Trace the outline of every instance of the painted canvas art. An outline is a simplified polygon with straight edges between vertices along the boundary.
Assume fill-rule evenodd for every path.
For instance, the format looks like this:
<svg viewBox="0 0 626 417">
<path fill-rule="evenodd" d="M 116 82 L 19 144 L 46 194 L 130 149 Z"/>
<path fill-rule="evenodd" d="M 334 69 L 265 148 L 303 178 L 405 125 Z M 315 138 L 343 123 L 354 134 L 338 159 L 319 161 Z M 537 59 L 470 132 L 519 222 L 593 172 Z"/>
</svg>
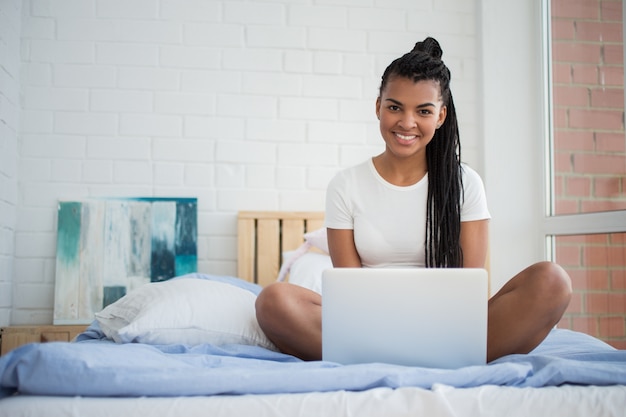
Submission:
<svg viewBox="0 0 626 417">
<path fill-rule="evenodd" d="M 114 198 L 110 199 L 91 199 L 83 201 L 63 201 L 58 203 L 58 217 L 54 317 L 54 324 L 88 324 L 93 321 L 95 313 L 117 300 L 136 287 L 197 271 L 197 198 Z"/>
</svg>

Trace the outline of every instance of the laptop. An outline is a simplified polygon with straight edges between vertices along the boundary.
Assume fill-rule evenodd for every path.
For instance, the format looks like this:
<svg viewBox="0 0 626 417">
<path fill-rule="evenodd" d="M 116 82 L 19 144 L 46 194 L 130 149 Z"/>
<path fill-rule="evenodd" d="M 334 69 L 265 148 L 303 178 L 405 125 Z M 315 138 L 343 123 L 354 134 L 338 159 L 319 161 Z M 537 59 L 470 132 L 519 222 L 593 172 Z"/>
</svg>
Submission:
<svg viewBox="0 0 626 417">
<path fill-rule="evenodd" d="M 323 360 L 346 364 L 369 363 L 384 363 L 424 367 L 453 369 L 486 363 L 487 330 L 488 275 L 485 269 L 451 268 L 429 269 L 421 268 L 389 269 L 385 268 L 336 268 L 323 271 L 322 278 L 322 344 Z"/>
</svg>

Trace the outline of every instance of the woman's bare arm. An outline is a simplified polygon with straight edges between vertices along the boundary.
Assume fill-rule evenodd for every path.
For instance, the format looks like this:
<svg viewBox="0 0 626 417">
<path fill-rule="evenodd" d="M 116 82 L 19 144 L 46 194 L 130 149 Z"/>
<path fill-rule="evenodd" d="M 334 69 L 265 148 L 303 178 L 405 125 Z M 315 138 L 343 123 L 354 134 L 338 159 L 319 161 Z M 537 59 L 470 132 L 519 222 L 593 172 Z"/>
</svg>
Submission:
<svg viewBox="0 0 626 417">
<path fill-rule="evenodd" d="M 489 220 L 479 220 L 477 221 L 462 222 L 461 225 L 460 244 L 463 251 L 463 267 L 470 268 L 483 268 L 485 265 L 488 247 L 488 228 Z"/>
<path fill-rule="evenodd" d="M 327 233 L 329 250 L 332 262 L 334 267 L 361 267 L 361 261 L 355 246 L 354 239 L 354 232 L 350 229 L 332 229 L 328 228 Z"/>
</svg>

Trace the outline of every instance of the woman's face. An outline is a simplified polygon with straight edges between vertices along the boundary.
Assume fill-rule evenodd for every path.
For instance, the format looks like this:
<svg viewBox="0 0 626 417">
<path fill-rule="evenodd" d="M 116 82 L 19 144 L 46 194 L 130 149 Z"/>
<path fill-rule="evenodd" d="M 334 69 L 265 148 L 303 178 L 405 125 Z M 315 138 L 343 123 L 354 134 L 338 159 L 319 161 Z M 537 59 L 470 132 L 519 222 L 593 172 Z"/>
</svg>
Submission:
<svg viewBox="0 0 626 417">
<path fill-rule="evenodd" d="M 426 145 L 431 141 L 437 128 L 442 125 L 446 115 L 446 108 L 442 102 L 439 83 L 429 80 L 414 82 L 406 77 L 395 77 L 389 80 L 376 103 L 376 113 L 380 123 L 380 131 L 385 142 L 387 151 L 398 157 L 405 158 L 419 155 L 425 158 Z"/>
</svg>

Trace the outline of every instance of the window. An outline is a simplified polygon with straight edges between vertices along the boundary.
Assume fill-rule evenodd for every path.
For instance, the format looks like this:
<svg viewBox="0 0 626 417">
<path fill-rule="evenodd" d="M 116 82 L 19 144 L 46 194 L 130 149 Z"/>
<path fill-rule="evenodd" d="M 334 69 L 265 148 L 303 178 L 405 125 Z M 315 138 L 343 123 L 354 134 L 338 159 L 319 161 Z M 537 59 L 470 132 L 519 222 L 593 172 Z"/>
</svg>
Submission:
<svg viewBox="0 0 626 417">
<path fill-rule="evenodd" d="M 544 0 L 544 21 L 546 29 L 546 85 L 548 114 L 547 123 L 547 199 L 544 230 L 553 259 L 566 268 L 573 280 L 574 296 L 560 326 L 591 334 L 619 348 L 626 348 L 626 232 L 626 137 L 624 127 L 624 57 L 623 0 Z"/>
</svg>

